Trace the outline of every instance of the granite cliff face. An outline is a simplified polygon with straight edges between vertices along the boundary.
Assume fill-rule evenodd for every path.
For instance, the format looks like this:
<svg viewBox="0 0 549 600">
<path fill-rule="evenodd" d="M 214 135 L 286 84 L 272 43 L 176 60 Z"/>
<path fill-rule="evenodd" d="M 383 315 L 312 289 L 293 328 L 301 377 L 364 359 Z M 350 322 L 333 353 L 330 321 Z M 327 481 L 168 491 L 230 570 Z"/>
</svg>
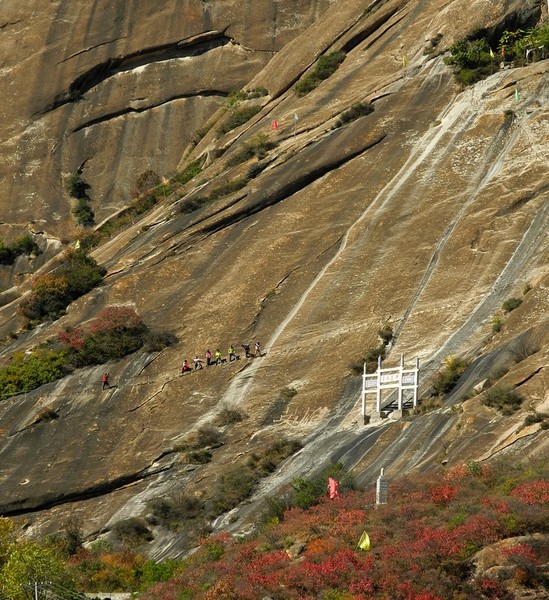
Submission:
<svg viewBox="0 0 549 600">
<path fill-rule="evenodd" d="M 28 290 L 33 273 L 48 271 L 51 259 L 78 236 L 63 178 L 80 167 L 88 184 L 97 222 L 108 220 L 127 205 L 137 176 L 149 167 L 168 178 L 197 160 L 203 171 L 91 253 L 108 271 L 103 285 L 71 304 L 65 317 L 21 334 L 3 348 L 3 361 L 95 316 L 106 304 L 132 304 L 152 328 L 173 330 L 180 342 L 158 353 L 139 353 L 109 366 L 114 387 L 100 391 L 101 368 L 80 369 L 64 379 L 0 403 L 1 514 L 27 516 L 33 532 L 55 531 L 69 514 L 80 516 L 91 539 L 126 517 L 145 514 L 148 500 L 184 491 L 204 496 L 222 472 L 282 436 L 301 439 L 305 447 L 260 485 L 251 502 L 213 526 L 245 531 L 259 502 L 285 482 L 339 459 L 366 485 L 384 468 L 389 476 L 507 454 L 535 458 L 547 454 L 548 436 L 539 423 L 524 426 L 526 414 L 549 411 L 546 365 L 549 347 L 547 237 L 549 214 L 547 175 L 549 60 L 501 70 L 473 86 L 460 89 L 442 58 L 450 45 L 481 27 L 495 37 L 506 28 L 532 26 L 547 15 L 540 2 L 475 0 L 466 12 L 459 0 L 301 1 L 267 3 L 164 0 L 118 8 L 106 1 L 84 6 L 60 0 L 48 4 L 7 2 L 0 25 L 3 60 L 1 202 L 4 239 L 30 228 L 44 251 L 36 260 L 21 259 L 2 275 L 6 285 L 0 315 L 4 336 L 22 327 L 14 309 Z M 441 408 L 421 415 L 362 423 L 360 409 L 361 376 L 353 375 L 349 365 L 378 343 L 377 332 L 387 322 L 395 334 L 385 364 L 419 356 L 424 396 L 445 357 L 465 355 L 472 363 Z M 224 444 L 206 465 L 186 465 L 174 450 L 183 439 L 228 407 L 239 407 L 248 417 L 225 431 Z M 260 339 L 266 354 L 179 377 L 181 358 Z M 521 410 L 507 417 L 481 404 L 482 381 L 498 377 L 525 398 Z M 268 95 L 241 101 L 261 108 L 248 122 L 220 136 L 218 127 L 227 120 L 226 95 L 239 89 L 267 89 Z M 292 87 L 321 54 L 344 51 L 341 67 L 305 97 L 298 97 Z M 178 536 L 160 530 L 148 550 L 153 556 L 178 555 L 186 545 Z M 507 298 L 522 295 L 525 287 L 532 288 L 496 334 L 491 320 Z M 339 116 L 358 102 L 372 103 L 374 112 L 348 123 L 338 124 Z M 202 200 L 222 185 L 246 176 L 246 186 L 206 204 Z M 234 158 L 258 139 L 273 145 L 260 160 Z M 46 407 L 60 417 L 50 422 L 35 422 Z"/>
</svg>

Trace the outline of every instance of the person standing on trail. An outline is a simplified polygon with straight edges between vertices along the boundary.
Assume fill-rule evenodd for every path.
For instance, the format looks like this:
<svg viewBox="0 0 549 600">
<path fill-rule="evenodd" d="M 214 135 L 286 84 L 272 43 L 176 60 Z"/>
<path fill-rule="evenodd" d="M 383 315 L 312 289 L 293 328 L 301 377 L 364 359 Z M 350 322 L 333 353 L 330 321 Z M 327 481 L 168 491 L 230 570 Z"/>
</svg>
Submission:
<svg viewBox="0 0 549 600">
<path fill-rule="evenodd" d="M 105 372 L 102 377 L 102 390 L 104 390 L 106 388 L 110 388 L 109 379 L 109 372 Z"/>
<path fill-rule="evenodd" d="M 260 342 L 258 341 L 256 341 L 255 346 L 255 355 L 256 357 L 261 356 Z"/>
<path fill-rule="evenodd" d="M 232 362 L 233 360 L 237 360 L 236 357 L 234 348 L 231 344 L 228 349 L 229 362 Z"/>
<path fill-rule="evenodd" d="M 195 371 L 197 369 L 201 369 L 203 368 L 201 359 L 196 355 L 195 356 L 193 359 L 194 367 Z"/>
<path fill-rule="evenodd" d="M 214 355 L 215 360 L 215 364 L 218 365 L 222 363 L 222 355 L 219 349 L 217 349 Z"/>
<path fill-rule="evenodd" d="M 211 366 L 211 362 L 212 354 L 210 350 L 208 349 L 206 352 L 206 364 L 208 367 Z"/>
<path fill-rule="evenodd" d="M 250 358 L 250 345 L 248 344 L 242 344 L 242 347 L 244 351 L 245 355 L 246 358 Z"/>
</svg>

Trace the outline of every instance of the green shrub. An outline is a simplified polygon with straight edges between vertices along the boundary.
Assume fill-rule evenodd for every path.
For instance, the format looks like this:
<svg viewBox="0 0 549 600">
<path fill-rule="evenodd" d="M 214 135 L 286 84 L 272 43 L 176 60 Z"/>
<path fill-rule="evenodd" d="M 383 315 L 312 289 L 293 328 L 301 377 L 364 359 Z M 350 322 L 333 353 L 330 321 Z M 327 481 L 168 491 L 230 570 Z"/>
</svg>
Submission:
<svg viewBox="0 0 549 600">
<path fill-rule="evenodd" d="M 35 389 L 42 385 L 56 380 L 66 375 L 71 370 L 66 361 L 67 354 L 65 350 L 57 350 L 39 349 L 27 356 L 20 354 L 15 355 L 8 366 L 0 370 L 0 399 L 5 399 L 12 396 Z"/>
<path fill-rule="evenodd" d="M 449 48 L 450 56 L 445 58 L 444 62 L 455 67 L 455 75 L 457 80 L 464 85 L 469 85 L 483 79 L 497 70 L 499 66 L 491 55 L 491 49 L 486 39 L 483 38 L 479 39 L 464 39 L 457 42 Z"/>
<path fill-rule="evenodd" d="M 378 345 L 380 346 L 369 348 L 367 351 L 364 358 L 364 362 L 366 362 L 368 371 L 371 372 L 377 369 L 379 357 L 384 361 L 386 354 L 386 348 L 384 344 Z"/>
<path fill-rule="evenodd" d="M 502 309 L 506 314 L 512 311 L 522 304 L 522 299 L 514 297 L 510 297 L 512 298 L 506 299 L 502 305 Z"/>
<path fill-rule="evenodd" d="M 222 435 L 220 431 L 216 427 L 209 425 L 204 425 L 199 427 L 196 434 L 195 448 L 218 447 L 222 444 Z"/>
<path fill-rule="evenodd" d="M 191 213 L 207 205 L 208 203 L 208 199 L 203 197 L 197 198 L 192 198 L 184 200 L 180 205 L 179 209 L 182 213 L 186 214 Z"/>
<path fill-rule="evenodd" d="M 33 238 L 30 234 L 27 233 L 22 236 L 14 240 L 10 247 L 15 254 L 18 255 L 27 254 L 25 255 L 37 254 L 39 253 L 39 249 L 36 243 Z"/>
<path fill-rule="evenodd" d="M 25 254 L 26 255 L 39 254 L 39 250 L 38 246 L 30 234 L 25 234 L 18 238 L 12 243 L 6 246 L 2 240 L 0 240 L 0 264 L 7 265 L 13 264 L 18 256 Z"/>
<path fill-rule="evenodd" d="M 93 225 L 95 221 L 95 216 L 89 202 L 86 198 L 81 198 L 77 200 L 75 207 L 72 209 L 72 213 L 78 225 L 84 227 L 88 227 Z"/>
<path fill-rule="evenodd" d="M 208 201 L 214 201 L 231 194 L 245 187 L 248 183 L 247 179 L 243 177 L 239 177 L 231 180 L 224 184 L 218 186 L 211 191 L 208 196 Z"/>
<path fill-rule="evenodd" d="M 318 504 L 320 498 L 326 496 L 328 485 L 328 479 L 331 477 L 339 481 L 339 491 L 349 490 L 354 489 L 354 480 L 352 476 L 344 467 L 341 463 L 336 463 L 327 467 L 321 471 L 320 475 L 310 479 L 298 478 L 294 479 L 292 483 L 293 490 L 290 500 L 290 505 L 305 509 L 309 508 L 312 506 Z"/>
<path fill-rule="evenodd" d="M 264 452 L 252 454 L 246 464 L 242 464 L 224 472 L 218 479 L 213 488 L 211 497 L 206 504 L 210 517 L 217 516 L 232 509 L 249 496 L 260 479 L 271 474 L 282 461 L 302 447 L 300 441 L 282 439 L 269 446 Z"/>
<path fill-rule="evenodd" d="M 158 498 L 151 500 L 147 505 L 157 523 L 166 528 L 175 531 L 179 530 L 188 520 L 194 520 L 204 515 L 204 506 L 201 500 L 193 496 L 182 493 L 170 497 Z"/>
<path fill-rule="evenodd" d="M 340 127 L 361 117 L 368 115 L 374 111 L 374 105 L 368 102 L 355 103 L 350 109 L 345 111 L 341 114 L 336 122 L 335 126 L 336 128 Z"/>
<path fill-rule="evenodd" d="M 254 105 L 241 108 L 237 108 L 230 110 L 228 116 L 217 130 L 219 135 L 223 135 L 240 126 L 247 122 L 261 110 L 261 106 Z"/>
<path fill-rule="evenodd" d="M 80 230 L 77 243 L 81 251 L 86 253 L 88 252 L 100 244 L 104 236 L 98 231 L 92 230 Z"/>
<path fill-rule="evenodd" d="M 217 480 L 213 487 L 211 500 L 208 501 L 207 506 L 209 513 L 213 516 L 217 516 L 230 510 L 248 497 L 251 493 L 258 478 L 249 467 L 244 466 L 240 466 L 225 471 Z"/>
<path fill-rule="evenodd" d="M 494 408 L 505 415 L 509 415 L 517 411 L 520 407 L 523 400 L 519 393 L 513 387 L 502 385 L 497 385 L 488 389 L 484 394 L 482 400 L 482 404 L 491 408 Z"/>
<path fill-rule="evenodd" d="M 381 340 L 382 344 L 386 346 L 394 340 L 394 334 L 392 326 L 388 323 L 385 323 L 378 331 L 378 336 Z"/>
<path fill-rule="evenodd" d="M 261 160 L 265 157 L 268 151 L 276 147 L 276 143 L 270 139 L 266 134 L 260 133 L 252 138 L 250 141 L 245 144 L 243 148 L 228 161 L 228 166 L 234 166 L 255 157 Z"/>
<path fill-rule="evenodd" d="M 112 528 L 112 532 L 117 539 L 127 545 L 131 546 L 135 546 L 152 541 L 154 537 L 143 518 L 132 517 L 115 523 Z"/>
<path fill-rule="evenodd" d="M 496 333 L 501 331 L 503 325 L 501 316 L 494 314 L 492 318 L 492 331 Z"/>
<path fill-rule="evenodd" d="M 369 373 L 375 372 L 378 366 L 378 359 L 384 360 L 386 355 L 386 345 L 382 342 L 378 347 L 370 347 L 362 358 L 354 360 L 349 363 L 349 368 L 354 376 L 363 374 L 364 369 L 364 365 L 366 362 L 366 368 Z"/>
<path fill-rule="evenodd" d="M 245 416 L 243 412 L 238 409 L 226 406 L 221 408 L 221 409 L 214 419 L 213 423 L 218 427 L 222 427 L 226 425 L 230 425 L 235 424 L 244 420 Z"/>
<path fill-rule="evenodd" d="M 176 174 L 173 178 L 173 181 L 179 184 L 185 184 L 201 172 L 202 168 L 199 161 L 193 161 L 180 173 Z"/>
<path fill-rule="evenodd" d="M 286 387 L 281 390 L 278 397 L 284 400 L 290 400 L 298 394 L 296 393 L 298 393 L 296 389 L 292 387 Z"/>
<path fill-rule="evenodd" d="M 432 411 L 442 407 L 443 403 L 440 397 L 433 396 L 433 397 L 423 399 L 417 406 L 414 410 L 413 413 L 418 415 L 425 414 Z"/>
<path fill-rule="evenodd" d="M 62 554 L 68 558 L 74 556 L 82 547 L 84 540 L 84 536 L 82 530 L 82 522 L 76 517 L 70 516 L 64 524 L 63 527 L 63 533 L 57 537 L 56 545 L 60 548 Z"/>
<path fill-rule="evenodd" d="M 241 189 L 247 185 L 249 181 L 247 177 L 238 177 L 211 189 L 207 196 L 192 197 L 180 202 L 179 211 L 185 214 L 191 213 L 215 201 L 233 193 Z"/>
<path fill-rule="evenodd" d="M 90 185 L 83 180 L 81 170 L 77 170 L 69 175 L 66 179 L 66 188 L 70 196 L 77 199 L 88 199 L 88 194 L 87 190 L 90 189 Z"/>
<path fill-rule="evenodd" d="M 63 262 L 55 274 L 50 273 L 39 276 L 33 281 L 31 294 L 23 300 L 18 308 L 18 312 L 32 323 L 41 322 L 48 319 L 58 319 L 68 305 L 77 298 L 99 285 L 106 271 L 92 258 L 88 256 L 82 251 L 71 251 L 66 254 Z"/>
<path fill-rule="evenodd" d="M 205 449 L 201 449 L 197 450 L 193 450 L 186 453 L 184 457 L 184 461 L 191 464 L 206 464 L 210 462 L 212 458 L 212 454 L 209 450 Z"/>
<path fill-rule="evenodd" d="M 313 90 L 324 80 L 331 76 L 339 67 L 345 58 L 345 53 L 342 51 L 335 52 L 321 56 L 318 60 L 312 72 L 308 74 L 304 77 L 294 86 L 294 90 L 299 97 L 304 96 Z"/>
<path fill-rule="evenodd" d="M 76 203 L 71 212 L 78 225 L 84 227 L 88 227 L 94 225 L 94 213 L 89 203 L 90 199 L 88 192 L 90 186 L 83 179 L 81 169 L 69 175 L 66 180 L 66 188 L 70 196 L 76 199 Z"/>
<path fill-rule="evenodd" d="M 549 415 L 545 413 L 539 413 L 535 411 L 525 417 L 524 424 L 526 425 L 530 425 L 538 423 L 541 423 L 547 419 L 549 419 Z"/>
<path fill-rule="evenodd" d="M 127 225 L 134 222 L 135 218 L 140 216 L 151 209 L 161 200 L 165 199 L 173 190 L 171 183 L 158 183 L 154 188 L 148 189 L 137 195 L 133 201 L 122 211 L 114 217 L 103 223 L 97 231 L 102 238 L 113 236 Z M 178 183 L 177 176 L 171 181 Z"/>
<path fill-rule="evenodd" d="M 60 276 L 64 278 L 67 283 L 67 292 L 69 303 L 88 292 L 99 285 L 106 273 L 106 269 L 98 264 L 95 260 L 82 251 L 70 251 L 66 253 L 63 263 L 56 273 Z"/>
<path fill-rule="evenodd" d="M 500 39 L 499 46 L 499 51 L 503 53 L 506 61 L 514 61 L 516 66 L 524 64 L 526 50 L 530 49 L 532 51 L 529 57 L 529 61 L 537 61 L 544 58 L 543 48 L 549 47 L 549 24 L 544 24 L 532 28 L 526 31 L 521 29 L 504 31 Z"/>
<path fill-rule="evenodd" d="M 468 365 L 467 361 L 464 360 L 459 357 L 450 357 L 445 360 L 445 367 L 434 375 L 432 385 L 432 389 L 433 395 L 444 395 L 453 389 Z"/>
<path fill-rule="evenodd" d="M 302 448 L 302 443 L 296 440 L 281 439 L 270 446 L 261 454 L 253 453 L 246 465 L 259 477 L 265 477 L 274 472 L 280 463 L 287 458 Z"/>
</svg>

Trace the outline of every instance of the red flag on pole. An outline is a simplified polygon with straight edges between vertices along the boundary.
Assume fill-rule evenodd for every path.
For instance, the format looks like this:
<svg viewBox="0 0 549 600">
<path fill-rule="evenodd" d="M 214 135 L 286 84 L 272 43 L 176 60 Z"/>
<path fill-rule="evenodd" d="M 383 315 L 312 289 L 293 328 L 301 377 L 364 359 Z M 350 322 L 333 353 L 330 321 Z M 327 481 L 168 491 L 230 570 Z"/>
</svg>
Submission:
<svg viewBox="0 0 549 600">
<path fill-rule="evenodd" d="M 335 499 L 339 497 L 338 490 L 338 481 L 330 477 L 328 480 L 329 498 L 331 499 Z"/>
</svg>

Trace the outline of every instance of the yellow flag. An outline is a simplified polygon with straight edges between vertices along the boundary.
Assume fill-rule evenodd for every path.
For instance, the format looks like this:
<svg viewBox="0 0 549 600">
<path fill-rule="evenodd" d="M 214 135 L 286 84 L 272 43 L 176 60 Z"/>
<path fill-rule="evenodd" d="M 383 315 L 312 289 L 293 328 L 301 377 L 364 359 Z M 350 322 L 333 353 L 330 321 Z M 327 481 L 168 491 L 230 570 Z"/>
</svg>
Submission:
<svg viewBox="0 0 549 600">
<path fill-rule="evenodd" d="M 359 542 L 357 547 L 362 550 L 367 551 L 371 550 L 370 549 L 370 539 L 366 531 L 364 531 L 360 538 Z"/>
<path fill-rule="evenodd" d="M 490 52 L 490 57 L 493 59 L 495 57 L 492 49 L 490 48 L 489 54 Z"/>
</svg>

